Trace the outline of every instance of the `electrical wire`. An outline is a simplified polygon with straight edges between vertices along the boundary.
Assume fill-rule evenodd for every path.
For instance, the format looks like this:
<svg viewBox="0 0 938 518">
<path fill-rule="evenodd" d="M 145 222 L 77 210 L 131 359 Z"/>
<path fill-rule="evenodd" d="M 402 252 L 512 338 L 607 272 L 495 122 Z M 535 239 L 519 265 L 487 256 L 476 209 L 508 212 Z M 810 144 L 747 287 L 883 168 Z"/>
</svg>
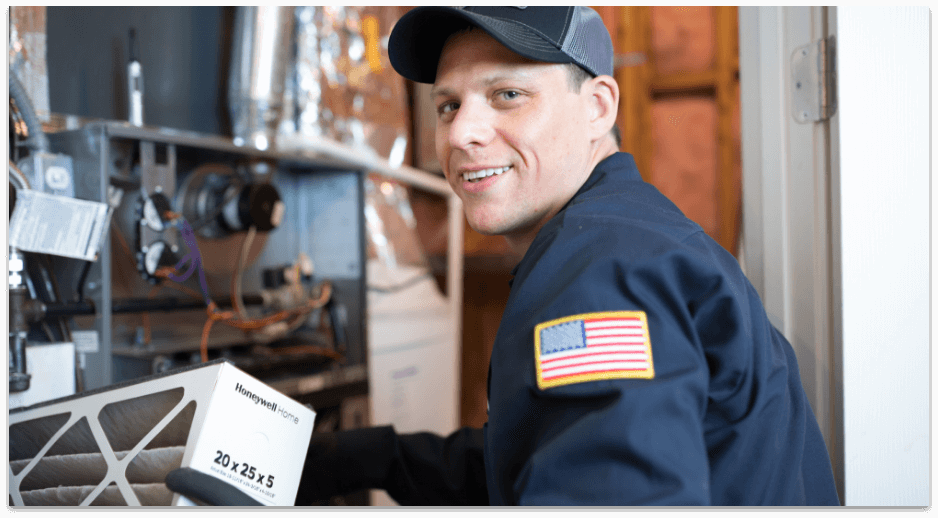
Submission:
<svg viewBox="0 0 938 518">
<path fill-rule="evenodd" d="M 303 318 L 311 312 L 325 306 L 332 298 L 332 284 L 328 281 L 323 280 L 318 298 L 307 300 L 305 304 L 298 307 L 280 311 L 262 318 L 253 319 L 247 318 L 240 318 L 235 311 L 221 311 L 215 302 L 209 298 L 206 309 L 207 319 L 203 329 L 200 345 L 200 355 L 202 362 L 208 361 L 208 340 L 211 329 L 216 321 L 230 327 L 245 331 L 254 331 L 262 329 L 270 325 L 292 318 Z M 175 270 L 170 267 L 162 267 L 155 272 L 156 276 L 162 278 L 168 287 L 182 291 L 199 299 L 200 294 L 187 287 L 168 279 L 169 275 L 175 274 Z"/>
<path fill-rule="evenodd" d="M 243 298 L 241 288 L 243 273 L 250 248 L 256 235 L 256 227 L 252 225 L 249 229 L 242 244 L 235 273 L 232 277 L 230 293 L 232 294 L 232 304 L 239 316 L 243 319 L 247 319 L 246 311 L 243 304 Z"/>
<path fill-rule="evenodd" d="M 31 187 L 27 178 L 15 164 L 11 158 L 9 161 L 9 177 L 14 186 L 15 189 L 20 190 L 29 190 Z"/>
<path fill-rule="evenodd" d="M 25 142 L 33 150 L 39 152 L 49 152 L 50 148 L 50 144 L 48 138 L 45 134 L 42 129 L 41 123 L 35 113 L 33 106 L 25 89 L 16 77 L 12 67 L 9 72 L 9 90 L 10 96 L 14 99 L 16 106 L 28 129 L 29 137 Z"/>
<path fill-rule="evenodd" d="M 208 339 L 215 322 L 219 322 L 227 326 L 247 332 L 260 330 L 277 323 L 292 319 L 288 324 L 288 329 L 296 329 L 312 311 L 326 306 L 332 298 L 333 287 L 329 281 L 323 281 L 320 285 L 319 296 L 314 299 L 308 299 L 305 304 L 298 307 L 279 311 L 261 318 L 248 318 L 243 303 L 243 296 L 241 290 L 241 283 L 247 257 L 256 234 L 256 228 L 251 226 L 242 244 L 235 273 L 232 277 L 231 295 L 234 311 L 221 311 L 208 293 L 202 294 L 170 279 L 170 276 L 179 273 L 172 267 L 160 267 L 153 274 L 162 281 L 165 286 L 187 293 L 196 298 L 204 296 L 207 301 L 206 311 L 207 315 L 200 342 L 200 356 L 202 362 L 208 362 Z M 149 344 L 149 315 L 145 313 L 145 341 Z M 184 222 L 184 218 L 178 214 L 170 212 L 165 215 L 170 219 Z M 122 245 L 130 251 L 125 240 Z"/>
</svg>

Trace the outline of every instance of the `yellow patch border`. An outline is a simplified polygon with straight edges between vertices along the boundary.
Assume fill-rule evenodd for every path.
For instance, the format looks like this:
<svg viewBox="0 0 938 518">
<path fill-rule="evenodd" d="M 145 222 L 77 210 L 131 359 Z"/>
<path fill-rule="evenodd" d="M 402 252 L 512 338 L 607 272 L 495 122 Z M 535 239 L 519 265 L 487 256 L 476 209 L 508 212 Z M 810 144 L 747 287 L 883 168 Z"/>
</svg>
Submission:
<svg viewBox="0 0 938 518">
<path fill-rule="evenodd" d="M 629 378 L 654 379 L 654 369 L 647 317 L 644 311 L 605 311 L 579 314 L 560 318 L 538 324 L 534 330 L 535 364 L 537 372 L 537 384 L 540 389 L 544 389 L 589 381 Z M 644 338 L 644 343 L 649 360 L 649 367 L 642 371 L 611 371 L 599 373 L 578 375 L 551 381 L 544 381 L 540 361 L 541 351 L 540 334 L 543 329 L 567 322 L 589 318 L 610 318 L 608 317 L 631 318 L 638 317 L 642 323 Z"/>
</svg>

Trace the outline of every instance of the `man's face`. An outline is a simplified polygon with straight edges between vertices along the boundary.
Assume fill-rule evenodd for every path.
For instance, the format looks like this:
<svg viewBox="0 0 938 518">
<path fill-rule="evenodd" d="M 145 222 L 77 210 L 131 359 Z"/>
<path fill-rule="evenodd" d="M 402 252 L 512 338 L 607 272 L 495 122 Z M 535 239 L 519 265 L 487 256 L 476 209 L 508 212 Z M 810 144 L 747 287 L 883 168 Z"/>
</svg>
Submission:
<svg viewBox="0 0 938 518">
<path fill-rule="evenodd" d="M 574 92 L 569 85 L 568 73 L 563 65 L 539 63 L 516 55 L 479 29 L 452 36 L 442 51 L 432 98 L 437 109 L 436 150 L 447 180 L 463 202 L 469 224 L 480 233 L 506 235 L 510 242 L 530 243 L 536 233 L 577 191 L 585 179 L 582 173 L 589 165 L 590 140 L 587 131 L 589 111 L 586 95 Z"/>
</svg>

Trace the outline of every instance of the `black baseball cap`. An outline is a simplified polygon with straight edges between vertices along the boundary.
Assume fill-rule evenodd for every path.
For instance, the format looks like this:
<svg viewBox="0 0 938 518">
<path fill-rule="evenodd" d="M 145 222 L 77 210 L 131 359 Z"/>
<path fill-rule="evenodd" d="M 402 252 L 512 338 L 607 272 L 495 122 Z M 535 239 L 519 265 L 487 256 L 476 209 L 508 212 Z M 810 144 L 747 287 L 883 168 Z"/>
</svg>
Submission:
<svg viewBox="0 0 938 518">
<path fill-rule="evenodd" d="M 418 7 L 405 14 L 395 25 L 389 38 L 389 58 L 394 69 L 405 78 L 422 83 L 431 83 L 435 81 L 439 59 L 444 45 L 450 35 L 469 26 L 479 27 L 510 50 L 524 57 L 539 61 L 553 63 L 574 63 L 596 76 L 613 74 L 613 50 L 611 38 L 599 15 L 592 8 L 581 6 L 558 6 L 498 7 L 487 6 L 483 7 Z"/>
</svg>

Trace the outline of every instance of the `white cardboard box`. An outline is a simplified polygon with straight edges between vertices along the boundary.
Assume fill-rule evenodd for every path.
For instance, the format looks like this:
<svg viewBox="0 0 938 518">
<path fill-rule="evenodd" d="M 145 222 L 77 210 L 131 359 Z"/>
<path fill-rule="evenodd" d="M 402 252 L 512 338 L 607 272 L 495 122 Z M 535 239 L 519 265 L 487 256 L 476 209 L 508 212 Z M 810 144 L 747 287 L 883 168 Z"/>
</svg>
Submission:
<svg viewBox="0 0 938 518">
<path fill-rule="evenodd" d="M 14 505 L 188 505 L 189 501 L 165 488 L 165 474 L 178 467 L 190 467 L 224 480 L 265 505 L 293 506 L 316 413 L 221 359 L 210 363 L 83 393 L 9 413 L 10 459 L 9 495 Z"/>
</svg>

